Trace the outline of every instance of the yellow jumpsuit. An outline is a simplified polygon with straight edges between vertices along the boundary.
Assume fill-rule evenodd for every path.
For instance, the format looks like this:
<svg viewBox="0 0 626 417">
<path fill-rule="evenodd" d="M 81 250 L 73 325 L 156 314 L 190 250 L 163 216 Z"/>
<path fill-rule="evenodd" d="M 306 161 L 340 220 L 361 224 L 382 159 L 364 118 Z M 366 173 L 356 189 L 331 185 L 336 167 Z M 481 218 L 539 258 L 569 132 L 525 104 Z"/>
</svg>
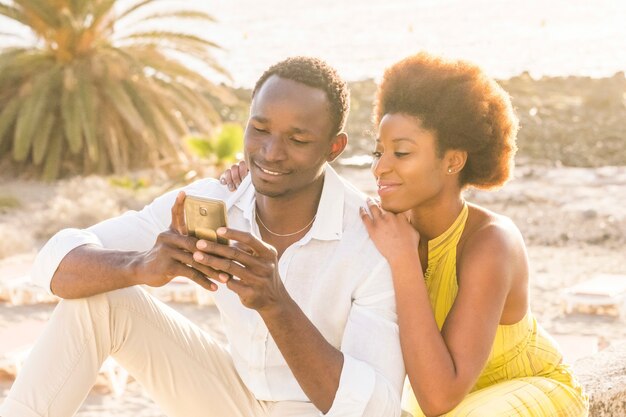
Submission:
<svg viewBox="0 0 626 417">
<path fill-rule="evenodd" d="M 576 382 L 568 365 L 562 363 L 562 356 L 555 342 L 538 324 L 530 310 L 521 321 L 511 325 L 499 325 L 491 351 L 485 366 L 470 393 L 458 406 L 445 415 L 454 417 L 519 416 L 537 417 L 542 416 L 588 416 L 588 400 L 580 384 Z M 459 216 L 446 232 L 428 242 L 428 266 L 425 279 L 436 321 L 441 329 L 458 293 L 456 270 L 456 248 L 465 226 L 469 209 L 466 204 Z M 411 410 L 414 416 L 424 416 L 413 396 Z"/>
</svg>

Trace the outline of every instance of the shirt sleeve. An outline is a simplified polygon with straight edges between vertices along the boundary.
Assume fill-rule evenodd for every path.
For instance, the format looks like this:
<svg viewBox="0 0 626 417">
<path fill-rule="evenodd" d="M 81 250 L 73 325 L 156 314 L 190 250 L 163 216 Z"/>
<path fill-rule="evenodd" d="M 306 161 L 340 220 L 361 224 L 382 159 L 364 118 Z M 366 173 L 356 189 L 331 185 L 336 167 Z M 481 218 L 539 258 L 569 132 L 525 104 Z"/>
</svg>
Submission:
<svg viewBox="0 0 626 417">
<path fill-rule="evenodd" d="M 344 361 L 339 386 L 332 407 L 325 415 L 329 417 L 358 417 L 401 416 L 400 401 L 405 372 L 400 344 L 391 272 L 387 263 L 383 261 L 378 267 L 373 269 L 367 281 L 356 294 L 343 337 L 341 349 L 344 355 Z"/>
<path fill-rule="evenodd" d="M 171 208 L 179 191 L 184 190 L 189 194 L 194 194 L 218 197 L 223 196 L 218 182 L 211 180 L 202 180 L 184 188 L 171 191 L 159 197 L 139 211 L 128 211 L 120 216 L 103 221 L 86 229 L 64 229 L 53 236 L 39 252 L 35 259 L 31 273 L 31 280 L 34 284 L 43 288 L 51 294 L 51 284 L 52 278 L 62 260 L 69 252 L 77 247 L 88 244 L 113 249 L 131 251 L 142 251 L 147 250 L 153 246 L 159 233 L 167 229 L 171 221 Z"/>
</svg>

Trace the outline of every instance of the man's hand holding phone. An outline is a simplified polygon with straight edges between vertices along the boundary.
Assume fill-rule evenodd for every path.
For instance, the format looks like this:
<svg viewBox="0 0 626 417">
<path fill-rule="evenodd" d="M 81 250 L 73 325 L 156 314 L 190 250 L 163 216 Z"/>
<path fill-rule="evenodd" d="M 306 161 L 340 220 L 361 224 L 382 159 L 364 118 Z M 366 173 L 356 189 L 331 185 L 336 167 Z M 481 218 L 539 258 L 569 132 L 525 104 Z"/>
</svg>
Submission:
<svg viewBox="0 0 626 417">
<path fill-rule="evenodd" d="M 193 268 L 203 273 L 206 277 L 226 284 L 228 288 L 237 294 L 244 306 L 262 312 L 269 312 L 274 307 L 283 305 L 282 301 L 291 300 L 278 273 L 277 266 L 278 262 L 276 249 L 247 232 L 227 228 L 225 204 L 221 201 L 191 196 L 187 196 L 184 202 L 184 219 L 172 212 L 172 219 L 179 222 L 172 226 L 181 233 L 196 237 L 193 255 Z"/>
<path fill-rule="evenodd" d="M 155 287 L 163 286 L 177 276 L 187 277 L 206 289 L 212 291 L 217 291 L 217 285 L 210 279 L 218 279 L 218 272 L 210 267 L 194 261 L 193 253 L 197 251 L 196 246 L 198 238 L 190 235 L 187 223 L 185 219 L 185 193 L 181 191 L 177 197 L 171 211 L 172 217 L 169 229 L 159 234 L 153 248 L 141 254 L 135 267 L 138 282 L 144 284 Z"/>
</svg>

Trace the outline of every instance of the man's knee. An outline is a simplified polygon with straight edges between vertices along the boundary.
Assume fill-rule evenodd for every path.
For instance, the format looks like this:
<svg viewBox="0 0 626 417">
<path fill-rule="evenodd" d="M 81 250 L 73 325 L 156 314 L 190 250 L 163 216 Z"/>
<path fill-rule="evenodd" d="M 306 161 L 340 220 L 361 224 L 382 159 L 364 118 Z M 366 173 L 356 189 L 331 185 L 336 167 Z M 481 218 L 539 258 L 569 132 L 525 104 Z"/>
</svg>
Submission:
<svg viewBox="0 0 626 417">
<path fill-rule="evenodd" d="M 112 306 L 124 304 L 129 305 L 146 300 L 149 295 L 142 289 L 138 286 L 133 286 L 87 297 L 75 299 L 62 299 L 59 303 L 57 310 L 66 312 L 71 311 L 83 312 L 87 310 L 91 316 L 101 316 L 109 313 Z"/>
<path fill-rule="evenodd" d="M 105 298 L 110 307 L 121 306 L 130 306 L 135 305 L 138 303 L 142 304 L 151 301 L 151 296 L 140 286 L 131 286 L 102 294 Z"/>
<path fill-rule="evenodd" d="M 127 287 L 111 291 L 103 294 L 111 301 L 114 301 L 126 299 L 144 298 L 148 293 L 139 285 L 135 286 Z"/>
</svg>

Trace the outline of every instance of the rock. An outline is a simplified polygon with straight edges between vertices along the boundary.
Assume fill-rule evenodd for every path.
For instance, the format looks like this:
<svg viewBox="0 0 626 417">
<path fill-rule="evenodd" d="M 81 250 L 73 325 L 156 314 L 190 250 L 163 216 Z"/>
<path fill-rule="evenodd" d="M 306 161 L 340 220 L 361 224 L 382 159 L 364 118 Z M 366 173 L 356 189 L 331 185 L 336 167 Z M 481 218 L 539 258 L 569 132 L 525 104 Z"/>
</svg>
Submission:
<svg viewBox="0 0 626 417">
<path fill-rule="evenodd" d="M 584 387 L 590 399 L 590 417 L 617 417 L 626 415 L 626 343 L 621 343 L 610 347 L 594 355 L 576 361 L 573 366 L 574 372 Z"/>
<path fill-rule="evenodd" d="M 598 212 L 596 210 L 592 209 L 587 209 L 582 212 L 582 217 L 585 219 L 593 219 L 597 217 L 598 216 Z"/>
<path fill-rule="evenodd" d="M 596 108 L 615 109 L 624 109 L 624 95 L 626 91 L 626 83 L 623 72 L 615 74 L 613 77 L 595 80 L 596 87 L 588 92 L 585 98 L 585 104 L 590 107 Z"/>
</svg>

